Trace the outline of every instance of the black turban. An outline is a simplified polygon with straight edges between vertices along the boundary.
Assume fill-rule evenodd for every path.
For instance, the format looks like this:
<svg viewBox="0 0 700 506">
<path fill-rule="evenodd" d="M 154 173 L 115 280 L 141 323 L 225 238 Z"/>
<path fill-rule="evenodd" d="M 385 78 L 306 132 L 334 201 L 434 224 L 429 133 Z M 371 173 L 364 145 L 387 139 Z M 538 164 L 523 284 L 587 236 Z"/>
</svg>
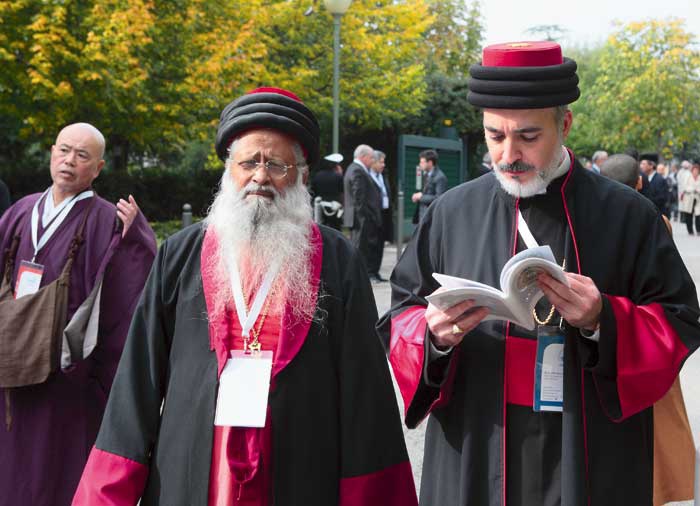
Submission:
<svg viewBox="0 0 700 506">
<path fill-rule="evenodd" d="M 217 155 L 223 162 L 227 158 L 229 146 L 234 139 L 247 131 L 254 129 L 273 129 L 288 135 L 298 141 L 301 146 L 309 166 L 314 167 L 319 158 L 319 150 L 320 130 L 318 122 L 313 112 L 300 101 L 295 95 L 288 91 L 275 88 L 259 88 L 235 100 L 226 106 L 221 114 L 215 144 Z"/>
<path fill-rule="evenodd" d="M 561 49 L 558 44 L 550 42 L 528 42 L 493 45 L 484 48 L 482 64 L 471 65 L 470 71 L 468 100 L 470 104 L 482 108 L 511 109 L 529 109 L 553 107 L 568 104 L 578 99 L 580 95 L 578 87 L 577 66 L 575 61 L 561 56 Z"/>
</svg>

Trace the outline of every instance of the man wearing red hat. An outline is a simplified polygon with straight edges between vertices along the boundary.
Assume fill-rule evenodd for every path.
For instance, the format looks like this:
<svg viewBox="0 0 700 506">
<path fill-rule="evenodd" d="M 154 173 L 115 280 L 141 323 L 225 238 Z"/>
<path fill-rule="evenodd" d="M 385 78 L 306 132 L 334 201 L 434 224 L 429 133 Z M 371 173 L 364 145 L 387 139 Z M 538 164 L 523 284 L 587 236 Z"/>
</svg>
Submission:
<svg viewBox="0 0 700 506">
<path fill-rule="evenodd" d="M 319 127 L 315 115 L 292 92 L 264 87 L 239 98 L 222 110 L 215 148 L 225 167 L 221 185 L 207 219 L 169 238 L 161 248 L 134 318 L 102 425 L 74 499 L 73 505 L 160 505 L 167 506 L 368 505 L 410 506 L 418 503 L 386 360 L 373 326 L 378 316 L 370 284 L 358 253 L 338 231 L 313 224 L 309 193 L 304 185 L 311 167 L 318 161 Z"/>
<path fill-rule="evenodd" d="M 694 286 L 655 206 L 636 192 L 582 168 L 574 154 L 563 145 L 574 120 L 567 106 L 579 97 L 575 62 L 562 56 L 560 45 L 549 42 L 521 42 L 485 47 L 482 63 L 471 67 L 469 102 L 483 109 L 484 132 L 494 171 L 449 191 L 429 209 L 392 275 L 392 308 L 377 325 L 390 350 L 390 361 L 406 404 L 406 426 L 413 427 L 429 414 L 419 503 L 444 506 L 549 506 L 652 505 L 653 421 L 651 406 L 667 392 L 684 361 L 700 344 L 700 313 Z M 499 273 L 518 251 L 548 245 L 556 262 L 563 267 L 566 284 L 540 272 L 531 292 L 532 315 L 530 328 L 490 317 L 490 310 L 467 300 L 442 312 L 425 299 L 441 287 L 431 274 L 440 273 L 499 287 Z"/>
</svg>

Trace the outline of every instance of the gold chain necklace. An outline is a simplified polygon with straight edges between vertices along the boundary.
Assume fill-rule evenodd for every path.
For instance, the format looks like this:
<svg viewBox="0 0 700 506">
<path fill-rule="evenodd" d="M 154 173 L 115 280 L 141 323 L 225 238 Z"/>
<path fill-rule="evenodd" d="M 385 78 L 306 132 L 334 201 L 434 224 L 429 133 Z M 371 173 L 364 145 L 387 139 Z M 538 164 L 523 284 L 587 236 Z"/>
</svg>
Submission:
<svg viewBox="0 0 700 506">
<path fill-rule="evenodd" d="M 263 310 L 259 318 L 257 330 L 253 327 L 251 330 L 253 334 L 253 340 L 250 344 L 247 339 L 249 338 L 244 336 L 244 352 L 259 352 L 261 349 L 261 345 L 259 341 L 259 335 L 269 310 L 270 302 L 273 292 L 271 289 L 267 296 Z M 247 314 L 248 311 L 247 306 L 251 303 L 248 299 L 245 310 Z M 252 292 L 249 298 L 252 298 Z"/>
<path fill-rule="evenodd" d="M 544 320 L 540 320 L 537 314 L 535 306 L 532 310 L 533 317 L 538 325 L 548 325 L 551 321 L 554 315 L 555 307 L 556 306 L 552 305 L 547 316 Z M 564 259 L 562 265 L 562 269 L 565 270 L 566 268 L 566 259 Z"/>
</svg>

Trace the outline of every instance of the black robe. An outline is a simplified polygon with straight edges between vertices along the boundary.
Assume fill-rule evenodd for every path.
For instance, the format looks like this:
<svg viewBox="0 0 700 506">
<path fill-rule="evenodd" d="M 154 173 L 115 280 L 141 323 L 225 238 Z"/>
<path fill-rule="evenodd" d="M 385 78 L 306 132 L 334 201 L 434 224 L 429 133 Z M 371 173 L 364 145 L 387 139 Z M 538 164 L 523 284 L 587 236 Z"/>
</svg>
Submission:
<svg viewBox="0 0 700 506">
<path fill-rule="evenodd" d="M 650 202 L 622 185 L 585 170 L 576 161 L 566 175 L 553 182 L 545 195 L 519 200 L 506 193 L 491 173 L 447 192 L 428 212 L 392 274 L 392 307 L 378 325 L 390 351 L 390 360 L 405 401 L 407 427 L 414 427 L 431 412 L 427 427 L 420 504 L 427 506 L 561 505 L 565 506 L 612 505 L 648 506 L 652 504 L 653 420 L 650 406 L 669 389 L 685 359 L 700 344 L 700 314 L 694 285 L 657 210 Z M 428 363 L 424 297 L 439 287 L 430 274 L 437 272 L 474 280 L 498 287 L 501 268 L 514 253 L 524 247 L 517 234 L 517 207 L 521 210 L 539 244 L 550 242 L 558 262 L 566 254 L 567 270 L 591 277 L 603 295 L 599 343 L 583 338 L 578 329 L 565 325 L 564 413 L 533 413 L 532 408 L 534 334 L 504 322 L 484 322 L 465 337 L 449 356 Z M 547 301 L 540 301 L 539 316 L 547 315 Z"/>
<path fill-rule="evenodd" d="M 417 501 L 386 358 L 374 329 L 376 309 L 371 287 L 357 253 L 339 232 L 314 225 L 313 285 L 320 286 L 316 313 L 323 316 L 323 323 L 283 324 L 275 357 L 268 415 L 272 429 L 272 487 L 270 504 L 281 506 L 307 506 L 412 505 Z M 161 247 L 134 318 L 98 438 L 83 475 L 73 504 L 134 504 L 140 496 L 142 506 L 207 506 L 218 377 L 228 354 L 216 341 L 217 328 L 209 322 L 201 269 L 204 229 L 199 223 L 169 238 Z"/>
</svg>

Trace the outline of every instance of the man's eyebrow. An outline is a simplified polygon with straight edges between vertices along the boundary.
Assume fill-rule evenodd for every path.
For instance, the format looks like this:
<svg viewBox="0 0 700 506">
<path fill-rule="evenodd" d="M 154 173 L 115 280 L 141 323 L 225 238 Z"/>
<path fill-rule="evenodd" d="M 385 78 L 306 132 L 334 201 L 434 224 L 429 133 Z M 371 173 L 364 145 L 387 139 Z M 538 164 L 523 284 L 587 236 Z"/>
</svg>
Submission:
<svg viewBox="0 0 700 506">
<path fill-rule="evenodd" d="M 518 134 L 527 133 L 535 133 L 543 131 L 542 127 L 531 126 L 529 127 L 525 127 L 513 130 L 513 132 Z M 494 133 L 498 133 L 502 134 L 504 132 L 492 126 L 484 125 L 484 129 L 490 132 Z"/>
<path fill-rule="evenodd" d="M 515 129 L 514 132 L 519 134 L 524 133 L 536 133 L 542 131 L 541 127 L 532 126 L 530 127 L 524 127 L 519 129 Z"/>
<path fill-rule="evenodd" d="M 242 158 L 249 159 L 253 159 L 260 156 L 261 153 L 259 149 L 251 153 L 241 150 L 240 154 Z"/>
<path fill-rule="evenodd" d="M 73 148 L 73 146 L 66 143 L 61 143 L 59 147 L 62 148 L 74 149 Z M 79 148 L 75 148 L 75 150 L 79 153 L 90 154 L 88 150 Z"/>
</svg>

